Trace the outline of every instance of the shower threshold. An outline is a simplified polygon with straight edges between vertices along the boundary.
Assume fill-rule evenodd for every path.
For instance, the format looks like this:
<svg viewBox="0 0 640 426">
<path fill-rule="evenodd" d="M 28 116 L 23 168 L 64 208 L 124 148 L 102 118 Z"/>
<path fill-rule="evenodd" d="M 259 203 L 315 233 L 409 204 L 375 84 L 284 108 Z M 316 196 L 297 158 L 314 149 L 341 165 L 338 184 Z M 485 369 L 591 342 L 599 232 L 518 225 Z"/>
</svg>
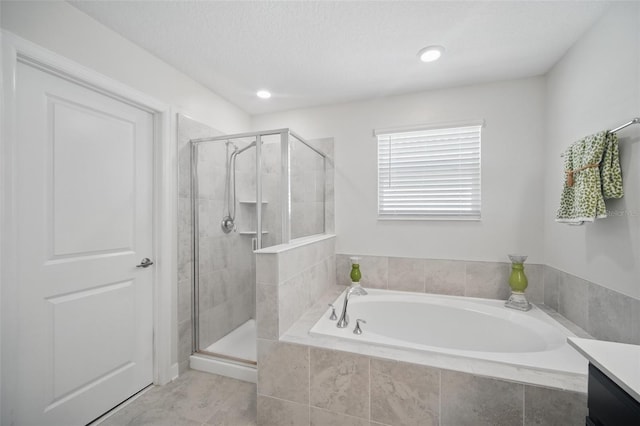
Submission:
<svg viewBox="0 0 640 426">
<path fill-rule="evenodd" d="M 205 349 L 195 353 L 190 358 L 190 368 L 201 371 L 216 374 L 241 380 L 253 383 L 257 383 L 256 359 L 257 361 L 256 338 L 256 327 L 255 320 L 251 319 L 246 322 L 216 342 Z"/>
</svg>

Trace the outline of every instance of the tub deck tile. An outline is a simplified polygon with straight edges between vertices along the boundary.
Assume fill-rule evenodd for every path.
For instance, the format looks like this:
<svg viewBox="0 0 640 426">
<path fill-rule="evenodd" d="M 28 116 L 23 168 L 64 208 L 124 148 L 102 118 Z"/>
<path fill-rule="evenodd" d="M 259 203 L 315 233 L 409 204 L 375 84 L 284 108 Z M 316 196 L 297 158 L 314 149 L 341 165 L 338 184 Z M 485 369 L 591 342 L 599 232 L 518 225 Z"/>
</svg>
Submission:
<svg viewBox="0 0 640 426">
<path fill-rule="evenodd" d="M 519 425 L 523 424 L 524 385 L 515 383 L 450 371 L 443 370 L 441 388 L 441 426 L 479 426 L 483 425 L 490 426 L 508 426 Z"/>
<path fill-rule="evenodd" d="M 440 381 L 440 371 L 434 368 L 392 361 L 377 359 L 371 359 L 371 419 L 385 424 L 400 425 L 439 425 Z"/>
<path fill-rule="evenodd" d="M 310 351 L 310 406 L 321 408 L 334 412 L 345 414 L 369 420 L 369 361 L 367 357 L 351 353 L 320 349 L 312 347 Z"/>
</svg>

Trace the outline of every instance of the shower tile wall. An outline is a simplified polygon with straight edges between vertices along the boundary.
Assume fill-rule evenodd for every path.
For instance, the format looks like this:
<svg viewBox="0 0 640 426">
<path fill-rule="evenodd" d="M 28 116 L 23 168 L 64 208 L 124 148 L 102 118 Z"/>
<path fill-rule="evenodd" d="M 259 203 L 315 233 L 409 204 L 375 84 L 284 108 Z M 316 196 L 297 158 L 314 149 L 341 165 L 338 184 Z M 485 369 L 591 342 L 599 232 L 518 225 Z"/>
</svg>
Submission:
<svg viewBox="0 0 640 426">
<path fill-rule="evenodd" d="M 334 168 L 333 161 L 334 143 L 333 138 L 314 139 L 306 142 L 327 155 L 326 164 L 321 160 L 319 155 L 292 137 L 290 141 L 291 145 L 290 168 L 291 172 L 291 239 L 325 232 L 330 233 L 334 232 Z M 282 244 L 282 209 L 281 186 L 281 154 L 280 135 L 263 137 L 262 154 L 262 172 L 261 176 L 263 195 L 263 248 Z M 246 214 L 248 205 L 239 206 L 239 216 Z M 255 221 L 255 214 L 248 220 Z M 256 199 L 253 193 L 248 199 Z"/>
<path fill-rule="evenodd" d="M 263 138 L 265 143 L 262 146 L 262 186 L 263 210 L 262 214 L 263 226 L 262 247 L 268 247 L 282 243 L 282 215 L 280 191 L 281 185 L 281 163 L 280 136 L 269 136 Z M 242 213 L 247 213 L 245 205 Z M 251 199 L 257 198 L 254 193 Z M 251 216 L 255 219 L 255 214 Z"/>
<path fill-rule="evenodd" d="M 199 270 L 199 329 L 200 349 L 206 348 L 254 316 L 255 308 L 255 267 L 251 244 L 251 235 L 244 235 L 239 232 L 224 233 L 219 225 L 224 213 L 224 205 L 226 162 L 227 155 L 225 143 L 201 144 L 198 155 L 199 189 L 199 243 L 200 247 Z M 255 151 L 249 150 L 238 156 L 236 163 L 236 186 L 238 200 L 255 199 Z M 239 230 L 251 231 L 253 229 L 238 213 L 236 217 Z M 238 212 L 247 206 L 239 203 Z"/>
<path fill-rule="evenodd" d="M 325 164 L 321 156 L 294 138 L 291 138 L 290 162 L 291 180 L 291 238 L 293 239 L 305 236 L 324 233 L 325 227 L 325 215 L 324 204 L 326 188 L 326 176 L 333 173 L 325 173 Z M 332 143 L 321 143 L 315 140 L 315 144 L 322 144 L 324 148 L 332 147 Z"/>
<path fill-rule="evenodd" d="M 322 138 L 309 141 L 311 145 L 318 149 L 322 152 L 326 154 L 325 171 L 325 197 L 324 202 L 325 224 L 325 233 L 335 233 L 335 202 L 334 187 L 335 177 L 334 154 L 334 138 Z"/>
<path fill-rule="evenodd" d="M 257 333 L 258 337 L 277 340 L 318 298 L 335 285 L 335 237 L 331 236 L 323 239 L 278 253 L 258 253 L 256 261 L 257 275 Z"/>
</svg>

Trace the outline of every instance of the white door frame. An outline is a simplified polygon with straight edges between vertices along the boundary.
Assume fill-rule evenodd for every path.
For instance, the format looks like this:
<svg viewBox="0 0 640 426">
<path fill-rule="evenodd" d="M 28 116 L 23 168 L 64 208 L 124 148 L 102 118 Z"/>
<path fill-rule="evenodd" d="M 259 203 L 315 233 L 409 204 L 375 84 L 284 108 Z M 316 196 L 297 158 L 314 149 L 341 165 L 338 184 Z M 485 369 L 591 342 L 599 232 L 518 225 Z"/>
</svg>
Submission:
<svg viewBox="0 0 640 426">
<path fill-rule="evenodd" d="M 16 203 L 16 164 L 16 71 L 18 62 L 26 62 L 78 84 L 147 111 L 154 116 L 153 171 L 153 221 L 155 269 L 153 288 L 153 340 L 154 384 L 165 384 L 177 376 L 177 363 L 171 364 L 177 335 L 174 325 L 177 312 L 177 265 L 177 199 L 177 151 L 174 115 L 170 106 L 151 97 L 6 31 L 2 30 L 1 37 L 2 46 L 1 71 L 3 95 L 2 100 L 2 132 L 0 136 L 0 333 L 0 376 L 2 401 L 0 424 L 10 424 L 13 417 L 11 407 L 15 406 L 12 393 L 18 379 L 16 374 L 18 337 L 16 323 L 18 316 L 16 300 L 18 292 L 17 262 Z"/>
</svg>

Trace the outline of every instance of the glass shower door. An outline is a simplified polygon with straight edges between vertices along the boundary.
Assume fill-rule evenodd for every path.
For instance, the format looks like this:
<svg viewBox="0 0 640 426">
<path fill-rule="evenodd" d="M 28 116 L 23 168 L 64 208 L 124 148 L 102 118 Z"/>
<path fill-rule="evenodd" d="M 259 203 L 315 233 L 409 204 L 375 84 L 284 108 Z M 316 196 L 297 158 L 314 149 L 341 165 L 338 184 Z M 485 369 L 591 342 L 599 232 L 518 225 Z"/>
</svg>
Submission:
<svg viewBox="0 0 640 426">
<path fill-rule="evenodd" d="M 255 166 L 256 158 L 255 137 L 231 140 L 214 141 L 193 145 L 193 164 L 197 164 L 193 171 L 194 229 L 194 279 L 195 283 L 194 302 L 197 308 L 195 333 L 196 351 L 247 363 L 255 363 L 255 264 L 253 250 L 256 243 L 257 223 L 255 219 L 256 177 Z"/>
</svg>

